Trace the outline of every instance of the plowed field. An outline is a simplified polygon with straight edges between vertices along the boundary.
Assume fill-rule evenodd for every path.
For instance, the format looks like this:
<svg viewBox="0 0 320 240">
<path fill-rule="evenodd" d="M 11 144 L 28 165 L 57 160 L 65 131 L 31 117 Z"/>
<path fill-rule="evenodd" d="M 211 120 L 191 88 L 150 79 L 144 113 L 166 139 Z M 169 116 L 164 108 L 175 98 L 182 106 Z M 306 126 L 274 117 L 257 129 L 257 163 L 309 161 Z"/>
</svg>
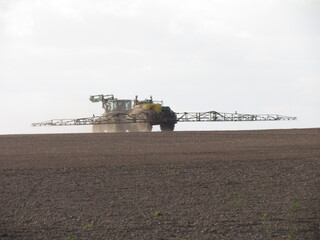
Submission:
<svg viewBox="0 0 320 240">
<path fill-rule="evenodd" d="M 320 129 L 300 129 L 295 130 L 239 131 L 214 132 L 118 133 L 35 135 L 16 135 L 0 136 L 0 176 L 1 182 L 0 195 L 0 239 L 66 239 L 70 240 L 87 239 L 222 239 L 320 239 Z"/>
</svg>

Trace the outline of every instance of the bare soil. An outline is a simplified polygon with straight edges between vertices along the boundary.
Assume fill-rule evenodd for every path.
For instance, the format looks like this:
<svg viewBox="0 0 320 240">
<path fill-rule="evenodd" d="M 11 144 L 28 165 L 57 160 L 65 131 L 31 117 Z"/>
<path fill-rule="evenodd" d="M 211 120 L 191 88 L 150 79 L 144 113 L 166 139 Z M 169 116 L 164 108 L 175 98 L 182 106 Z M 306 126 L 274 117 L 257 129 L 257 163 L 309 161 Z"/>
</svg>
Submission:
<svg viewBox="0 0 320 240">
<path fill-rule="evenodd" d="M 0 239 L 66 239 L 70 240 L 87 239 L 207 239 L 320 239 L 320 129 L 206 132 L 101 133 L 89 134 L 17 135 L 0 136 L 0 176 L 1 182 L 0 195 Z"/>
</svg>

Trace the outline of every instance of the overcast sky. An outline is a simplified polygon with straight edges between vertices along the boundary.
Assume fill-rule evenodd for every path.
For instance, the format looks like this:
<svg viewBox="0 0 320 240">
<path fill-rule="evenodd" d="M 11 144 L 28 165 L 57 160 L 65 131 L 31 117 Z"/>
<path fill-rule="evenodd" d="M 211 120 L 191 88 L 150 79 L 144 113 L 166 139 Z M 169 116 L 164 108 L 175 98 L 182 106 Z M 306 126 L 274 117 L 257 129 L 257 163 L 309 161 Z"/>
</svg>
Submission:
<svg viewBox="0 0 320 240">
<path fill-rule="evenodd" d="M 0 0 L 0 134 L 36 133 L 41 132 L 89 132 L 89 127 L 32 128 L 30 123 L 57 118 L 87 117 L 102 114 L 101 104 L 92 104 L 88 99 L 93 94 L 113 94 L 120 98 L 134 98 L 137 94 L 141 99 L 151 95 L 158 100 L 162 100 L 176 112 L 193 111 L 211 111 L 250 113 L 275 113 L 299 117 L 297 122 L 241 123 L 203 123 L 195 124 L 177 123 L 176 130 L 200 130 L 320 127 L 320 0 L 158 0 Z"/>
</svg>

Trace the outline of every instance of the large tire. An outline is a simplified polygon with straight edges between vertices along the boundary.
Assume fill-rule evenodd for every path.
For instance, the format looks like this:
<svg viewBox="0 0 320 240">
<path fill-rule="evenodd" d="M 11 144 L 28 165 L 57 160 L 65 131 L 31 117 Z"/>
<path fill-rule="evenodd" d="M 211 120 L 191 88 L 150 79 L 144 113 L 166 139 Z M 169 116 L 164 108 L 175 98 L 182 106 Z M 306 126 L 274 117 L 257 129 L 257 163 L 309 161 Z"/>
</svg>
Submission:
<svg viewBox="0 0 320 240">
<path fill-rule="evenodd" d="M 175 123 L 164 123 L 160 124 L 160 127 L 161 131 L 174 131 Z"/>
<path fill-rule="evenodd" d="M 162 113 L 163 118 L 161 124 L 160 122 L 160 127 L 161 131 L 173 131 L 175 127 L 176 121 L 177 123 L 177 118 L 176 113 L 171 110 L 170 107 L 162 107 L 161 111 Z"/>
</svg>

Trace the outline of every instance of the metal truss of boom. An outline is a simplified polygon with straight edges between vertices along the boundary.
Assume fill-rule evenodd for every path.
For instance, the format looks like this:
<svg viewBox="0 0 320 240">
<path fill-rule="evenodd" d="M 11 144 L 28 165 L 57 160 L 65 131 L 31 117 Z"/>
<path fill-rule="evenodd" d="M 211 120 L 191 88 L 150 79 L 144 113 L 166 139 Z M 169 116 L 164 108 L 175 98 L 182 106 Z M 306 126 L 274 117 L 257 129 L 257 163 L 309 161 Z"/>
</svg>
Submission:
<svg viewBox="0 0 320 240">
<path fill-rule="evenodd" d="M 177 122 L 212 122 L 247 121 L 268 121 L 291 120 L 296 120 L 296 117 L 292 117 L 274 114 L 248 114 L 228 113 L 224 113 L 213 111 L 207 112 L 192 112 L 176 113 L 177 118 L 172 121 Z M 86 125 L 109 124 L 136 123 L 143 123 L 151 121 L 139 117 L 139 115 L 122 114 L 115 115 L 106 117 L 107 116 L 95 116 L 86 118 L 68 119 L 55 119 L 36 123 L 32 123 L 32 126 L 69 126 Z"/>
<path fill-rule="evenodd" d="M 68 119 L 55 119 L 36 123 L 32 123 L 33 128 L 34 127 L 41 126 L 68 126 L 87 125 L 110 124 L 134 123 L 143 123 L 147 122 L 145 119 L 138 115 L 133 115 L 121 113 L 121 114 L 117 113 L 117 114 L 105 116 L 95 116 L 86 118 Z"/>
<path fill-rule="evenodd" d="M 209 122 L 222 121 L 220 122 L 229 121 L 269 121 L 290 120 L 294 120 L 298 119 L 296 117 L 292 117 L 274 114 L 249 114 L 227 113 L 223 113 L 214 111 L 211 111 L 207 112 L 191 112 L 177 113 L 177 121 L 180 122 Z"/>
</svg>

